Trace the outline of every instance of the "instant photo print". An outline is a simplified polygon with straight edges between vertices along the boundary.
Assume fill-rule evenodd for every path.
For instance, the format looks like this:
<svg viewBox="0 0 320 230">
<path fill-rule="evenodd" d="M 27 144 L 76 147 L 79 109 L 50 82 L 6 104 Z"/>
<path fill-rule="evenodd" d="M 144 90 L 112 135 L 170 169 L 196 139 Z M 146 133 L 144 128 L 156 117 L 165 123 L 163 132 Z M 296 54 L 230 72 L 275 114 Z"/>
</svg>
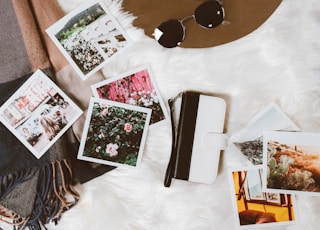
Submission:
<svg viewBox="0 0 320 230">
<path fill-rule="evenodd" d="M 263 163 L 263 131 L 268 130 L 285 130 L 298 131 L 300 130 L 298 126 L 279 108 L 275 102 L 272 102 L 254 116 L 242 130 L 230 137 L 230 140 L 245 157 L 254 165 L 259 165 Z"/>
<path fill-rule="evenodd" d="M 100 69 L 112 59 L 119 54 L 132 43 L 130 38 L 102 1 L 86 1 L 82 4 L 49 27 L 46 31 L 54 43 L 73 67 L 80 77 L 84 80 L 86 79 Z"/>
<path fill-rule="evenodd" d="M 263 147 L 264 158 L 263 162 L 264 170 L 263 186 L 266 191 L 273 192 L 280 192 L 290 194 L 300 194 L 312 196 L 320 196 L 320 180 L 319 182 L 320 174 L 319 166 L 320 158 L 320 133 L 299 132 L 277 131 L 264 131 L 263 140 L 264 140 Z"/>
<path fill-rule="evenodd" d="M 89 104 L 88 111 L 78 153 L 78 159 L 106 165 L 124 167 L 128 168 L 139 167 L 142 157 L 151 115 L 151 109 L 144 108 L 140 107 L 98 98 L 92 97 Z"/>
<path fill-rule="evenodd" d="M 168 120 L 168 115 L 155 79 L 152 72 L 150 65 L 144 65 L 126 72 L 119 75 L 103 81 L 97 83 L 91 86 L 93 94 L 96 97 L 110 100 L 137 106 L 142 107 L 148 108 L 152 110 L 150 125 L 150 127 L 157 126 Z"/>
<path fill-rule="evenodd" d="M 296 223 L 298 219 L 298 214 L 296 208 L 295 196 L 279 192 L 264 192 L 262 184 L 263 176 L 263 170 L 262 165 L 256 165 L 254 166 L 250 166 L 234 168 L 229 168 L 229 182 L 232 202 L 235 219 L 235 226 L 239 229 L 259 229 L 263 227 L 272 227 L 288 225 L 292 225 Z"/>
<path fill-rule="evenodd" d="M 63 91 L 40 70 L 36 70 L 20 88 L 16 90 L 13 94 L 0 108 L 0 120 L 25 146 L 38 159 L 63 135 L 80 116 L 83 112 Z"/>
<path fill-rule="evenodd" d="M 165 187 L 169 187 L 173 178 L 193 182 L 208 184 L 213 183 L 217 176 L 220 156 L 220 152 L 226 148 L 227 142 L 226 134 L 223 133 L 226 109 L 226 103 L 222 98 L 206 95 L 195 92 L 186 91 L 180 94 L 175 98 L 169 100 L 171 111 L 172 133 L 172 148 L 171 157 L 168 165 L 164 183 Z M 175 115 L 179 116 L 178 125 L 176 128 Z"/>
</svg>

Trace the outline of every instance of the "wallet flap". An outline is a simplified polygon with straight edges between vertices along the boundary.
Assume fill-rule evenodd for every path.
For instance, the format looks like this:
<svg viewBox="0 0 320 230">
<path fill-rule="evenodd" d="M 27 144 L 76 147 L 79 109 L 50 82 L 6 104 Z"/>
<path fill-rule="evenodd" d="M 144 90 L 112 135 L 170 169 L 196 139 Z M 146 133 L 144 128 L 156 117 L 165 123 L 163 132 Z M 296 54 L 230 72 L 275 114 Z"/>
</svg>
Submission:
<svg viewBox="0 0 320 230">
<path fill-rule="evenodd" d="M 228 138 L 226 134 L 221 133 L 209 132 L 210 133 L 206 133 L 203 137 L 203 144 L 206 148 L 220 150 L 224 150 L 227 148 Z"/>
<path fill-rule="evenodd" d="M 189 181 L 204 183 L 213 183 L 217 177 L 220 155 L 221 147 L 223 147 L 223 133 L 226 109 L 226 103 L 222 98 L 211 96 L 201 94 L 199 98 L 195 130 L 193 144 L 189 176 Z M 203 141 L 205 140 L 207 144 Z"/>
</svg>

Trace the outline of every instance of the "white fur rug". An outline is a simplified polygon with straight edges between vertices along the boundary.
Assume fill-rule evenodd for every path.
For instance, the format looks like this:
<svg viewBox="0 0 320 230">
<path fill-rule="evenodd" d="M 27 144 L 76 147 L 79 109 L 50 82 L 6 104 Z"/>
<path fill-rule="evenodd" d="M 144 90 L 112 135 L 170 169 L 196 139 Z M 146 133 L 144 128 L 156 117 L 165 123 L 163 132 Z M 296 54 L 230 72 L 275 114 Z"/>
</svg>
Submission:
<svg viewBox="0 0 320 230">
<path fill-rule="evenodd" d="M 320 132 L 320 7 L 319 0 L 284 0 L 276 11 L 260 28 L 249 35 L 237 41 L 217 47 L 201 49 L 164 49 L 150 38 L 144 35 L 143 31 L 132 26 L 133 16 L 121 11 L 119 1 L 105 0 L 106 5 L 112 12 L 134 41 L 133 45 L 102 69 L 105 78 L 109 78 L 145 64 L 150 64 L 162 95 L 165 102 L 183 90 L 195 90 L 207 93 L 221 94 L 229 98 L 227 111 L 226 128 L 229 136 L 241 130 L 254 114 L 273 101 L 304 131 Z M 233 213 L 227 170 L 229 166 L 237 166 L 250 164 L 231 144 L 221 156 L 220 169 L 216 182 L 211 185 L 198 184 L 174 180 L 170 188 L 166 188 L 162 185 L 171 149 L 171 128 L 169 122 L 149 131 L 140 169 L 116 169 L 82 185 L 76 186 L 82 197 L 77 205 L 65 213 L 58 225 L 46 226 L 51 230 L 93 230 L 109 229 L 113 230 L 188 229 L 216 229 L 235 229 L 235 217 Z M 320 225 L 320 197 L 297 196 L 300 223 L 286 227 L 272 227 L 269 229 L 317 229 Z M 58 0 L 67 13 L 84 0 Z"/>
</svg>

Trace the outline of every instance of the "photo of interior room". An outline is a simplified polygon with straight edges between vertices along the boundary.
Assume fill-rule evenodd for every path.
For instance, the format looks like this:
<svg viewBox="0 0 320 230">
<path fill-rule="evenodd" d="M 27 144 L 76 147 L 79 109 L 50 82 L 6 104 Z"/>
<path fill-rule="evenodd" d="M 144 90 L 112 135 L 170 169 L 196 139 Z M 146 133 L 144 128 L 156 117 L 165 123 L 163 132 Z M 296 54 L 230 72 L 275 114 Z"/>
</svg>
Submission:
<svg viewBox="0 0 320 230">
<path fill-rule="evenodd" d="M 273 193 L 264 192 L 262 189 L 262 169 L 258 168 L 253 168 L 255 169 L 251 169 L 240 171 L 235 171 L 232 173 L 234 188 L 235 193 L 234 194 L 236 202 L 236 205 L 239 216 L 239 221 L 240 225 L 261 224 L 280 222 L 294 221 L 295 217 L 294 208 L 291 195 L 287 194 Z"/>
</svg>

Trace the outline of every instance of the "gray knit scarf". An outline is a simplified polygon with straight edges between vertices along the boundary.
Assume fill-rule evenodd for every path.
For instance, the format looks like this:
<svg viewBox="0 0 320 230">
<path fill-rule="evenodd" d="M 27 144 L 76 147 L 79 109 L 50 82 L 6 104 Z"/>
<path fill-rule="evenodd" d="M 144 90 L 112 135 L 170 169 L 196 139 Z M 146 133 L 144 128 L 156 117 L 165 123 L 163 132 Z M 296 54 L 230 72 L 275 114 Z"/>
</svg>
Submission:
<svg viewBox="0 0 320 230">
<path fill-rule="evenodd" d="M 0 221 L 10 223 L 16 228 L 21 229 L 28 228 L 34 230 L 40 230 L 51 221 L 57 223 L 63 212 L 71 208 L 79 199 L 79 195 L 72 186 L 76 183 L 84 183 L 114 168 L 114 167 L 76 160 L 79 144 L 72 129 L 68 130 L 40 159 L 36 159 L 10 131 L 0 124 Z M 56 76 L 52 67 L 54 60 L 60 61 L 57 57 L 53 58 L 47 53 L 48 45 L 43 37 L 43 29 L 40 25 L 45 20 L 56 20 L 49 17 L 37 20 L 35 11 L 45 7 L 44 12 L 56 14 L 60 17 L 63 12 L 59 7 L 55 9 L 48 5 L 59 5 L 53 0 L 0 0 L 0 106 L 24 83 L 35 70 L 42 69 L 53 81 L 57 80 Z"/>
<path fill-rule="evenodd" d="M 31 229 L 41 229 L 44 225 L 50 221 L 56 222 L 60 217 L 62 213 L 76 203 L 79 197 L 78 193 L 72 188 L 72 172 L 71 165 L 67 157 L 66 149 L 66 134 L 39 160 L 34 157 L 20 142 L 15 136 L 1 124 L 0 131 L 0 220 L 12 224 L 20 229 L 27 227 Z M 0 38 L 0 82 L 0 103 L 1 105 L 17 90 L 36 68 L 42 68 L 48 75 L 53 76 L 50 64 L 41 45 L 31 13 L 32 11 L 25 7 L 22 13 L 21 8 L 22 1 L 17 5 L 17 1 L 0 1 L 0 25 L 1 29 Z M 30 55 L 30 50 L 26 49 L 24 35 L 21 31 L 21 19 L 25 24 L 29 32 L 33 34 L 34 39 L 28 45 L 35 49 L 33 55 Z M 72 196 L 71 200 L 66 200 L 66 193 Z M 38 58 L 33 58 L 38 54 Z"/>
</svg>

